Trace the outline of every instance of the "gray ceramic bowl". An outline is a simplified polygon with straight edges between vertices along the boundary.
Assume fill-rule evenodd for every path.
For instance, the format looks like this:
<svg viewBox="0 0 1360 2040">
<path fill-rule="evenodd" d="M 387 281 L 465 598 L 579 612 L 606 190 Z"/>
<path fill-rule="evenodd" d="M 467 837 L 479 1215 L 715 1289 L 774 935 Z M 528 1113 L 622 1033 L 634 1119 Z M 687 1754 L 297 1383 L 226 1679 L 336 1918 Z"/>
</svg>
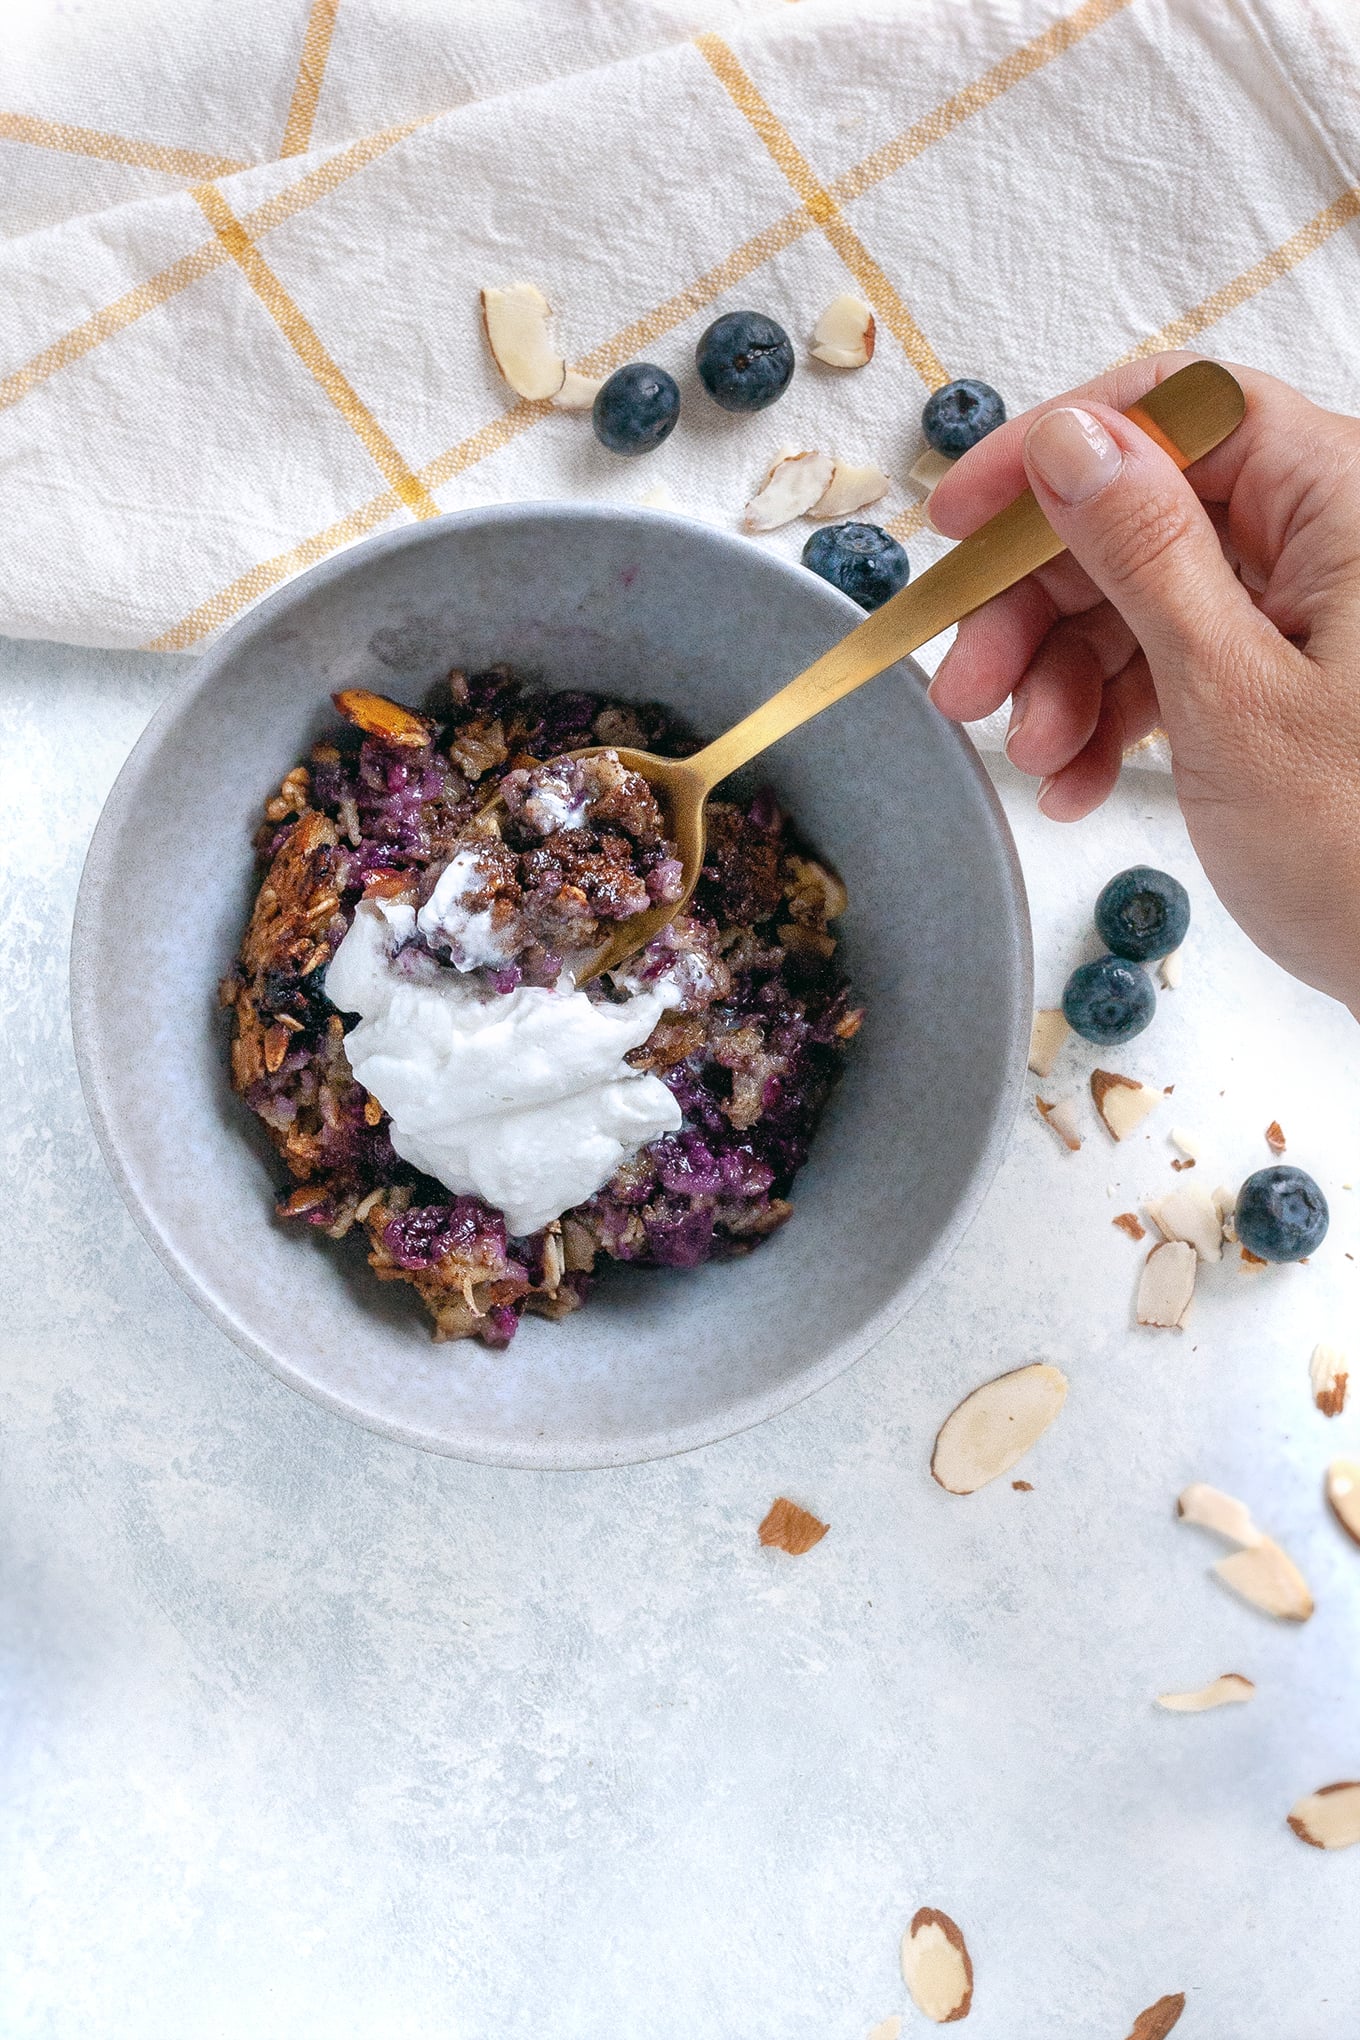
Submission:
<svg viewBox="0 0 1360 2040">
<path fill-rule="evenodd" d="M 426 1316 L 404 1287 L 373 1282 L 358 1241 L 335 1244 L 279 1227 L 270 1214 L 279 1168 L 226 1082 L 226 1031 L 214 988 L 234 955 L 253 889 L 250 835 L 263 799 L 333 717 L 330 692 L 357 684 L 413 700 L 450 666 L 506 662 L 557 684 L 667 699 L 713 734 L 748 710 L 860 620 L 856 606 L 805 571 L 712 528 L 658 513 L 533 504 L 475 510 L 379 536 L 323 563 L 253 610 L 201 663 L 150 724 L 117 781 L 94 836 L 80 889 L 73 945 L 73 1021 L 84 1093 L 108 1162 L 139 1224 L 170 1271 L 240 1347 L 319 1403 L 391 1437 L 443 1453 L 518 1468 L 583 1468 L 645 1460 L 711 1442 L 789 1407 L 848 1367 L 898 1320 L 961 1235 L 995 1170 L 1012 1118 L 1025 1058 L 1031 997 L 1028 916 L 1012 843 L 990 786 L 968 743 L 928 707 L 914 666 L 896 668 L 777 747 L 764 774 L 850 887 L 843 954 L 869 1014 L 796 1193 L 795 1218 L 752 1257 L 690 1273 L 619 1271 L 580 1313 L 556 1325 L 528 1318 L 508 1352 L 431 1341 Z"/>
</svg>

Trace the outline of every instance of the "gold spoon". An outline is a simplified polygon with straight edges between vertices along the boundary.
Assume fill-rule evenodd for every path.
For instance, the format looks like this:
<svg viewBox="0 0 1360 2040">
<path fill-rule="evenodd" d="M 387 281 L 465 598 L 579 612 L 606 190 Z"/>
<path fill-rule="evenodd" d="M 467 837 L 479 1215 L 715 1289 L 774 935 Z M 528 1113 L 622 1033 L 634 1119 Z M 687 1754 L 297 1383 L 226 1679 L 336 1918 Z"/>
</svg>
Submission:
<svg viewBox="0 0 1360 2040">
<path fill-rule="evenodd" d="M 627 748 L 592 746 L 569 754 L 583 759 L 613 748 L 624 766 L 644 777 L 658 795 L 682 863 L 683 897 L 628 918 L 591 960 L 576 982 L 616 969 L 649 942 L 687 904 L 702 870 L 705 848 L 705 807 L 709 794 L 731 774 L 793 730 L 1065 550 L 1029 489 L 856 627 L 801 674 L 728 731 L 691 757 L 675 760 Z M 1244 417 L 1245 395 L 1233 375 L 1215 362 L 1201 359 L 1177 371 L 1124 412 L 1185 468 L 1222 442 Z"/>
</svg>

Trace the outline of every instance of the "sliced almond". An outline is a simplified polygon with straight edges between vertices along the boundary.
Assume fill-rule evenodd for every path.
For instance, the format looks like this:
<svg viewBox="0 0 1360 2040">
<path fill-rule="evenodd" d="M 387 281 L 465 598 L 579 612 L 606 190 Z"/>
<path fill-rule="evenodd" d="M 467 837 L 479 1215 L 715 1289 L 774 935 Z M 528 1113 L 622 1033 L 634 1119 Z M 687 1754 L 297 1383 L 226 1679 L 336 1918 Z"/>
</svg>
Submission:
<svg viewBox="0 0 1360 2040">
<path fill-rule="evenodd" d="M 1126 1212 L 1116 1215 L 1111 1221 L 1114 1226 L 1122 1230 L 1134 1241 L 1140 1241 L 1146 1237 L 1146 1230 L 1135 1213 Z"/>
<path fill-rule="evenodd" d="M 1191 1483 L 1177 1499 L 1177 1517 L 1193 1525 L 1204 1528 L 1240 1547 L 1252 1547 L 1261 1542 L 1263 1534 L 1256 1528 L 1249 1509 L 1241 1501 L 1206 1483 Z"/>
<path fill-rule="evenodd" d="M 332 695 L 334 705 L 347 720 L 367 733 L 400 747 L 419 748 L 431 743 L 432 726 L 413 712 L 383 696 L 364 690 L 343 690 Z"/>
<path fill-rule="evenodd" d="M 1315 1405 L 1321 1413 L 1330 1418 L 1339 1415 L 1344 1408 L 1348 1389 L 1348 1362 L 1345 1355 L 1330 1345 L 1320 1343 L 1314 1348 L 1310 1364 L 1310 1377 Z"/>
<path fill-rule="evenodd" d="M 805 1509 L 781 1496 L 773 1504 L 759 1527 L 759 1540 L 762 1545 L 777 1547 L 792 1555 L 802 1555 L 811 1549 L 827 1534 L 829 1527 Z"/>
<path fill-rule="evenodd" d="M 1009 1470 L 1026 1454 L 1057 1417 L 1065 1400 L 1068 1383 L 1059 1369 L 1037 1362 L 1004 1374 L 978 1387 L 956 1407 L 942 1425 L 936 1439 L 931 1464 L 932 1477 L 948 1492 L 969 1495 Z"/>
<path fill-rule="evenodd" d="M 588 376 L 575 369 L 567 367 L 561 386 L 550 398 L 554 408 L 572 411 L 586 411 L 592 408 L 597 394 L 603 386 L 605 378 Z"/>
<path fill-rule="evenodd" d="M 1279 1156 L 1285 1151 L 1286 1143 L 1285 1136 L 1278 1120 L 1273 1120 L 1265 1130 L 1265 1141 L 1272 1154 Z"/>
<path fill-rule="evenodd" d="M 1321 1788 L 1297 1802 L 1288 1818 L 1288 1825 L 1302 1840 L 1319 1849 L 1338 1849 L 1352 1846 L 1360 1841 L 1360 1781 L 1344 1781 Z"/>
<path fill-rule="evenodd" d="M 1360 1461 L 1338 1459 L 1328 1467 L 1326 1477 L 1326 1494 L 1328 1502 L 1341 1526 L 1356 1544 L 1360 1546 Z"/>
<path fill-rule="evenodd" d="M 1163 1099 L 1164 1093 L 1120 1074 L 1097 1069 L 1090 1077 L 1091 1094 L 1099 1115 L 1114 1139 L 1126 1139 Z"/>
<path fill-rule="evenodd" d="M 917 2008 L 934 2023 L 951 2023 L 965 2018 L 971 2007 L 973 1988 L 973 1966 L 962 1933 L 951 1918 L 938 1910 L 923 1907 L 913 1918 L 902 1943 L 901 1959 L 903 1978 Z"/>
<path fill-rule="evenodd" d="M 670 510 L 677 507 L 677 500 L 668 486 L 664 483 L 657 483 L 637 499 L 639 507 L 646 507 L 664 510 Z"/>
<path fill-rule="evenodd" d="M 926 449 L 917 459 L 909 471 L 909 480 L 930 493 L 951 469 L 955 461 L 931 449 Z"/>
<path fill-rule="evenodd" d="M 1179 2021 L 1186 2004 L 1185 1993 L 1175 1993 L 1163 1997 L 1138 2015 L 1128 2040 L 1165 2040 Z"/>
<path fill-rule="evenodd" d="M 835 461 L 829 486 L 807 514 L 821 518 L 844 517 L 881 499 L 891 486 L 890 478 L 873 464 L 860 465 Z"/>
<path fill-rule="evenodd" d="M 1168 1240 L 1160 1243 L 1151 1250 L 1144 1264 L 1136 1299 L 1136 1321 L 1141 1326 L 1150 1328 L 1183 1329 L 1193 1299 L 1198 1259 L 1194 1248 L 1179 1240 Z"/>
<path fill-rule="evenodd" d="M 1051 1073 L 1059 1053 L 1072 1031 L 1061 1009 L 1039 1009 L 1033 1015 L 1028 1061 L 1028 1068 L 1039 1078 L 1046 1079 Z"/>
<path fill-rule="evenodd" d="M 1302 1575 L 1280 1546 L 1268 1537 L 1262 1537 L 1258 1543 L 1219 1561 L 1212 1570 L 1230 1589 L 1264 1612 L 1280 1619 L 1302 1622 L 1310 1618 L 1315 1606 L 1311 1593 Z"/>
<path fill-rule="evenodd" d="M 1169 1138 L 1171 1142 L 1185 1158 L 1192 1162 L 1202 1159 L 1202 1148 L 1196 1137 L 1183 1127 L 1174 1127 L 1170 1130 Z"/>
<path fill-rule="evenodd" d="M 551 344 L 550 329 L 551 308 L 541 292 L 532 283 L 519 282 L 505 289 L 484 287 L 480 294 L 484 327 L 491 354 L 502 376 L 516 394 L 527 399 L 547 399 L 563 388 L 567 363 Z"/>
<path fill-rule="evenodd" d="M 796 451 L 783 454 L 769 471 L 759 490 L 747 505 L 743 519 L 745 529 L 752 533 L 768 532 L 808 513 L 826 492 L 832 480 L 834 464 L 829 456 L 816 451 Z"/>
<path fill-rule="evenodd" d="M 1078 1151 L 1082 1144 L 1075 1098 L 1070 1097 L 1053 1103 L 1036 1094 L 1035 1104 L 1040 1114 L 1071 1152 Z"/>
<path fill-rule="evenodd" d="M 1176 949 L 1160 960 L 1159 967 L 1159 974 L 1163 988 L 1172 989 L 1178 988 L 1182 980 L 1182 950 Z"/>
<path fill-rule="evenodd" d="M 1217 1186 L 1211 1195 L 1222 1222 L 1223 1236 L 1226 1243 L 1236 1243 L 1235 1216 L 1237 1193 L 1226 1186 Z"/>
<path fill-rule="evenodd" d="M 1163 1198 L 1149 1201 L 1147 1211 L 1165 1240 L 1183 1242 L 1192 1246 L 1201 1261 L 1217 1263 L 1222 1259 L 1222 1222 L 1211 1194 L 1194 1184 L 1179 1185 Z"/>
<path fill-rule="evenodd" d="M 875 319 L 869 305 L 849 293 L 835 299 L 822 314 L 814 327 L 812 353 L 818 359 L 837 368 L 851 369 L 864 366 L 873 357 L 876 335 Z"/>
<path fill-rule="evenodd" d="M 1158 1695 L 1156 1704 L 1169 1711 L 1184 1712 L 1207 1711 L 1224 1705 L 1244 1703 L 1254 1697 L 1256 1689 L 1253 1682 L 1239 1674 L 1229 1673 L 1219 1677 L 1199 1689 L 1185 1692 Z"/>
<path fill-rule="evenodd" d="M 903 2023 L 901 2015 L 893 2015 L 873 2025 L 866 2036 L 866 2040 L 900 2040 Z"/>
</svg>

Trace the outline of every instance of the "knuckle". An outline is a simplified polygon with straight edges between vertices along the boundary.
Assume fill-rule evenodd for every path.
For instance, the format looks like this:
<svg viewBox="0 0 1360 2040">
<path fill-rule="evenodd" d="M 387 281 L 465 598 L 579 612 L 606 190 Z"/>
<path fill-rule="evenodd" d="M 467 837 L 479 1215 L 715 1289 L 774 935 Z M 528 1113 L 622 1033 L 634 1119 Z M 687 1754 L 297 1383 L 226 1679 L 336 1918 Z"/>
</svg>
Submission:
<svg viewBox="0 0 1360 2040">
<path fill-rule="evenodd" d="M 1107 572 L 1121 583 L 1129 583 L 1145 578 L 1190 537 L 1197 506 L 1176 499 L 1130 492 L 1127 499 L 1113 506 L 1102 538 Z"/>
</svg>

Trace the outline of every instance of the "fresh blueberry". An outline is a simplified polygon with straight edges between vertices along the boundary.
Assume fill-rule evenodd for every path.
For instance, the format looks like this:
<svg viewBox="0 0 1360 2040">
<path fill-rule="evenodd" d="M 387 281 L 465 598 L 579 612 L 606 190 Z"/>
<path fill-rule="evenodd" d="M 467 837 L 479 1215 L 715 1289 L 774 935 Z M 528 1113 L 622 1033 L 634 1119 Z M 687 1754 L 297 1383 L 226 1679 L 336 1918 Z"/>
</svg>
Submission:
<svg viewBox="0 0 1360 2040">
<path fill-rule="evenodd" d="M 752 311 L 735 311 L 722 315 L 705 330 L 696 347 L 696 368 L 705 388 L 719 406 L 731 412 L 757 412 L 778 400 L 794 373 L 795 353 L 786 331 L 766 315 Z"/>
<path fill-rule="evenodd" d="M 1086 1040 L 1101 1045 L 1115 1045 L 1132 1039 L 1148 1026 L 1155 1014 L 1156 992 L 1146 971 L 1116 955 L 1106 955 L 1073 970 L 1063 993 L 1063 1012 L 1071 1028 Z"/>
<path fill-rule="evenodd" d="M 595 397 L 592 415 L 595 434 L 600 443 L 616 455 L 633 456 L 646 452 L 668 438 L 678 419 L 681 395 L 674 379 L 664 370 L 647 362 L 632 362 L 621 367 L 605 381 Z"/>
<path fill-rule="evenodd" d="M 931 394 L 922 412 L 922 428 L 928 445 L 942 455 L 952 458 L 963 454 L 1006 420 L 1005 403 L 996 389 L 979 380 L 964 378 L 946 384 Z"/>
<path fill-rule="evenodd" d="M 880 527 L 866 523 L 849 522 L 818 528 L 808 539 L 800 556 L 804 565 L 872 612 L 907 584 L 910 571 L 908 557 L 902 546 Z"/>
<path fill-rule="evenodd" d="M 1326 1199 L 1313 1177 L 1290 1165 L 1275 1165 L 1253 1173 L 1241 1186 L 1234 1215 L 1238 1242 L 1258 1258 L 1272 1262 L 1289 1262 L 1305 1258 L 1320 1245 L 1328 1230 L 1329 1214 Z"/>
<path fill-rule="evenodd" d="M 1164 957 L 1182 945 L 1190 922 L 1190 903 L 1185 888 L 1173 877 L 1154 868 L 1140 865 L 1125 870 L 1106 884 L 1097 901 L 1094 914 L 1095 928 L 1111 952 L 1140 963 Z"/>
</svg>

